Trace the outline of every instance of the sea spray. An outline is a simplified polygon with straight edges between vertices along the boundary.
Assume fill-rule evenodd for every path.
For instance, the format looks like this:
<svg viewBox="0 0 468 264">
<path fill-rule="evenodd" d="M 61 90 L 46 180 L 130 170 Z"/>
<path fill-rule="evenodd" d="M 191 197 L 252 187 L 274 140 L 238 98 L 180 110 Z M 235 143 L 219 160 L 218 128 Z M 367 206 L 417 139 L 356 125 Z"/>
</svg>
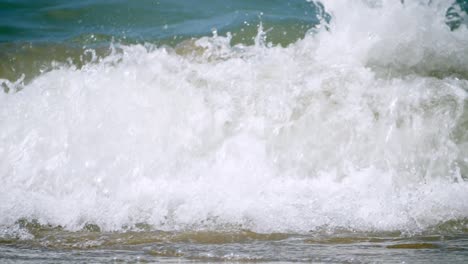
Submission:
<svg viewBox="0 0 468 264">
<path fill-rule="evenodd" d="M 229 36 L 204 37 L 183 43 L 176 48 L 117 44 L 111 55 L 94 60 L 80 68 L 70 65 L 63 65 L 37 77 L 17 92 L 0 93 L 0 225 L 11 228 L 20 219 L 36 219 L 38 223 L 78 230 L 92 223 L 105 231 L 136 227 L 143 223 L 156 230 L 200 230 L 249 229 L 258 232 L 289 232 L 304 233 L 325 228 L 331 230 L 392 231 L 420 232 L 440 223 L 468 218 L 467 128 L 468 52 L 468 35 L 465 26 L 451 32 L 444 21 L 444 9 L 413 1 L 324 1 L 324 9 L 332 16 L 328 26 L 310 33 L 300 40 L 286 47 L 267 44 L 261 27 L 256 45 L 231 45 Z"/>
</svg>

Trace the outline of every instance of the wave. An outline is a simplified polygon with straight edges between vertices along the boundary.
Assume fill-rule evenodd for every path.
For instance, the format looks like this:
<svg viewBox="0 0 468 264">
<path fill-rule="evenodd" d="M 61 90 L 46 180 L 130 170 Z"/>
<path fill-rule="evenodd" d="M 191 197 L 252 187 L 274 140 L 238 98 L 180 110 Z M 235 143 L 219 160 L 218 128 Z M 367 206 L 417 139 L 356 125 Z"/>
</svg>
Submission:
<svg viewBox="0 0 468 264">
<path fill-rule="evenodd" d="M 159 230 L 218 230 L 232 226 L 261 233 L 292 232 L 300 233 L 327 228 L 333 230 L 389 231 L 402 230 L 417 232 L 443 222 L 468 218 L 468 139 L 467 135 L 468 47 L 467 27 L 462 26 L 453 32 L 445 23 L 445 10 L 451 3 L 439 1 L 429 5 L 413 1 L 322 1 L 332 18 L 326 27 L 312 29 L 303 39 L 284 47 L 269 44 L 261 25 L 254 45 L 232 44 L 230 36 L 203 37 L 183 42 L 173 48 L 167 46 L 114 44 L 111 54 L 103 57 L 95 56 L 92 50 L 86 52 L 92 61 L 79 67 L 73 64 L 64 64 L 41 74 L 28 83 L 1 81 L 10 91 L 0 95 L 0 225 L 11 226 L 19 219 L 35 219 L 40 223 L 77 231 L 91 223 L 103 231 L 120 230 L 143 223 Z"/>
</svg>

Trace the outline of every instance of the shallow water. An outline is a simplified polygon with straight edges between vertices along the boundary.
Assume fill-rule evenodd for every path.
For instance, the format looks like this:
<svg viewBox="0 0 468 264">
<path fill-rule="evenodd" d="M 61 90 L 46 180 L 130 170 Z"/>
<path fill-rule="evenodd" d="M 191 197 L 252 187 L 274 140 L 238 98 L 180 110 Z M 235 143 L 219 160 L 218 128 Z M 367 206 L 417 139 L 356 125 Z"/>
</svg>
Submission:
<svg viewBox="0 0 468 264">
<path fill-rule="evenodd" d="M 468 261 L 468 30 L 461 1 L 457 6 L 451 1 L 330 1 L 317 2 L 293 1 L 201 1 L 196 5 L 180 1 L 82 1 L 74 4 L 67 1 L 0 1 L 0 141 L 0 261 L 16 263 L 85 262 L 235 262 L 428 263 L 462 263 Z M 448 10 L 455 10 L 459 17 L 447 17 Z"/>
<path fill-rule="evenodd" d="M 46 227 L 23 222 L 21 223 L 33 234 L 34 238 L 18 240 L 13 238 L 0 240 L 0 260 L 22 263 L 68 263 L 97 262 L 101 263 L 138 262 L 142 263 L 153 262 L 179 263 L 184 262 L 240 262 L 244 263 L 257 262 L 316 262 L 339 263 L 426 263 L 430 262 L 441 263 L 463 263 L 468 256 L 468 239 L 466 222 L 453 222 L 443 224 L 424 234 L 413 235 L 396 232 L 367 233 L 352 231 L 323 230 L 301 234 L 271 233 L 267 234 L 256 233 L 246 230 L 224 231 L 187 231 L 169 232 L 145 230 L 120 232 L 100 232 L 90 227 L 78 232 L 70 232 L 57 228 Z"/>
</svg>

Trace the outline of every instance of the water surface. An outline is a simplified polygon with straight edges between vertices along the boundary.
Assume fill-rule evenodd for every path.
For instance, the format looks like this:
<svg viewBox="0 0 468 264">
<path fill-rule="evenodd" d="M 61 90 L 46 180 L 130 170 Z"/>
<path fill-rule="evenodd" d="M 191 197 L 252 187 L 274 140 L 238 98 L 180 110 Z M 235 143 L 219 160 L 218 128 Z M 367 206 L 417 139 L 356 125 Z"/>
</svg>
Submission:
<svg viewBox="0 0 468 264">
<path fill-rule="evenodd" d="M 50 1 L 1 1 L 0 13 L 0 261 L 9 263 L 222 262 L 435 263 L 465 263 L 468 259 L 468 33 L 465 1 L 230 1 Z"/>
</svg>

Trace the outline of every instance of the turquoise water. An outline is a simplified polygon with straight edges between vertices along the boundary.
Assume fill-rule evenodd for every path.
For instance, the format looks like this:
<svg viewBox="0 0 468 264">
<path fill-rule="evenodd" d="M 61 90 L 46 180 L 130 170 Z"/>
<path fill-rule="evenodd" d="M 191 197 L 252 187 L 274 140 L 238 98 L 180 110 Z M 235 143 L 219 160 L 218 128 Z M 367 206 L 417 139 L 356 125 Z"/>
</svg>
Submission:
<svg viewBox="0 0 468 264">
<path fill-rule="evenodd" d="M 173 46 L 189 38 L 211 35 L 214 30 L 223 35 L 230 31 L 233 35 L 233 43 L 252 44 L 257 33 L 257 27 L 261 21 L 269 31 L 268 40 L 276 44 L 287 45 L 302 37 L 310 27 L 319 23 L 315 5 L 302 0 L 286 1 L 199 1 L 195 4 L 187 1 L 149 1 L 145 0 L 139 1 L 10 1 L 1 0 L 0 6 L 0 76 L 9 79 L 17 79 L 25 72 L 27 80 L 38 73 L 38 68 L 49 68 L 52 60 L 63 62 L 72 57 L 75 64 L 80 64 L 79 58 L 86 48 L 102 48 L 106 50 L 110 42 L 131 44 L 140 43 L 148 43 Z"/>
<path fill-rule="evenodd" d="M 268 24 L 276 25 L 289 24 L 293 27 L 310 26 L 318 22 L 311 4 L 301 0 L 289 1 L 224 1 L 202 0 L 195 3 L 187 1 L 171 1 L 167 0 L 153 1 L 146 0 L 138 1 L 99 1 L 1 1 L 0 6 L 1 13 L 0 28 L 0 42 L 17 42 L 21 41 L 46 42 L 78 42 L 93 35 L 106 39 L 114 38 L 118 40 L 126 38 L 135 41 L 159 41 L 176 37 L 188 37 L 209 35 L 214 27 L 220 32 L 238 31 L 242 28 L 248 29 L 248 23 L 255 27 L 261 20 Z"/>
<path fill-rule="evenodd" d="M 10 1 L 0 0 L 0 262 L 11 263 L 277 262 L 362 263 L 465 263 L 468 259 L 468 2 L 460 0 L 415 0 L 231 1 L 122 1 Z"/>
</svg>

